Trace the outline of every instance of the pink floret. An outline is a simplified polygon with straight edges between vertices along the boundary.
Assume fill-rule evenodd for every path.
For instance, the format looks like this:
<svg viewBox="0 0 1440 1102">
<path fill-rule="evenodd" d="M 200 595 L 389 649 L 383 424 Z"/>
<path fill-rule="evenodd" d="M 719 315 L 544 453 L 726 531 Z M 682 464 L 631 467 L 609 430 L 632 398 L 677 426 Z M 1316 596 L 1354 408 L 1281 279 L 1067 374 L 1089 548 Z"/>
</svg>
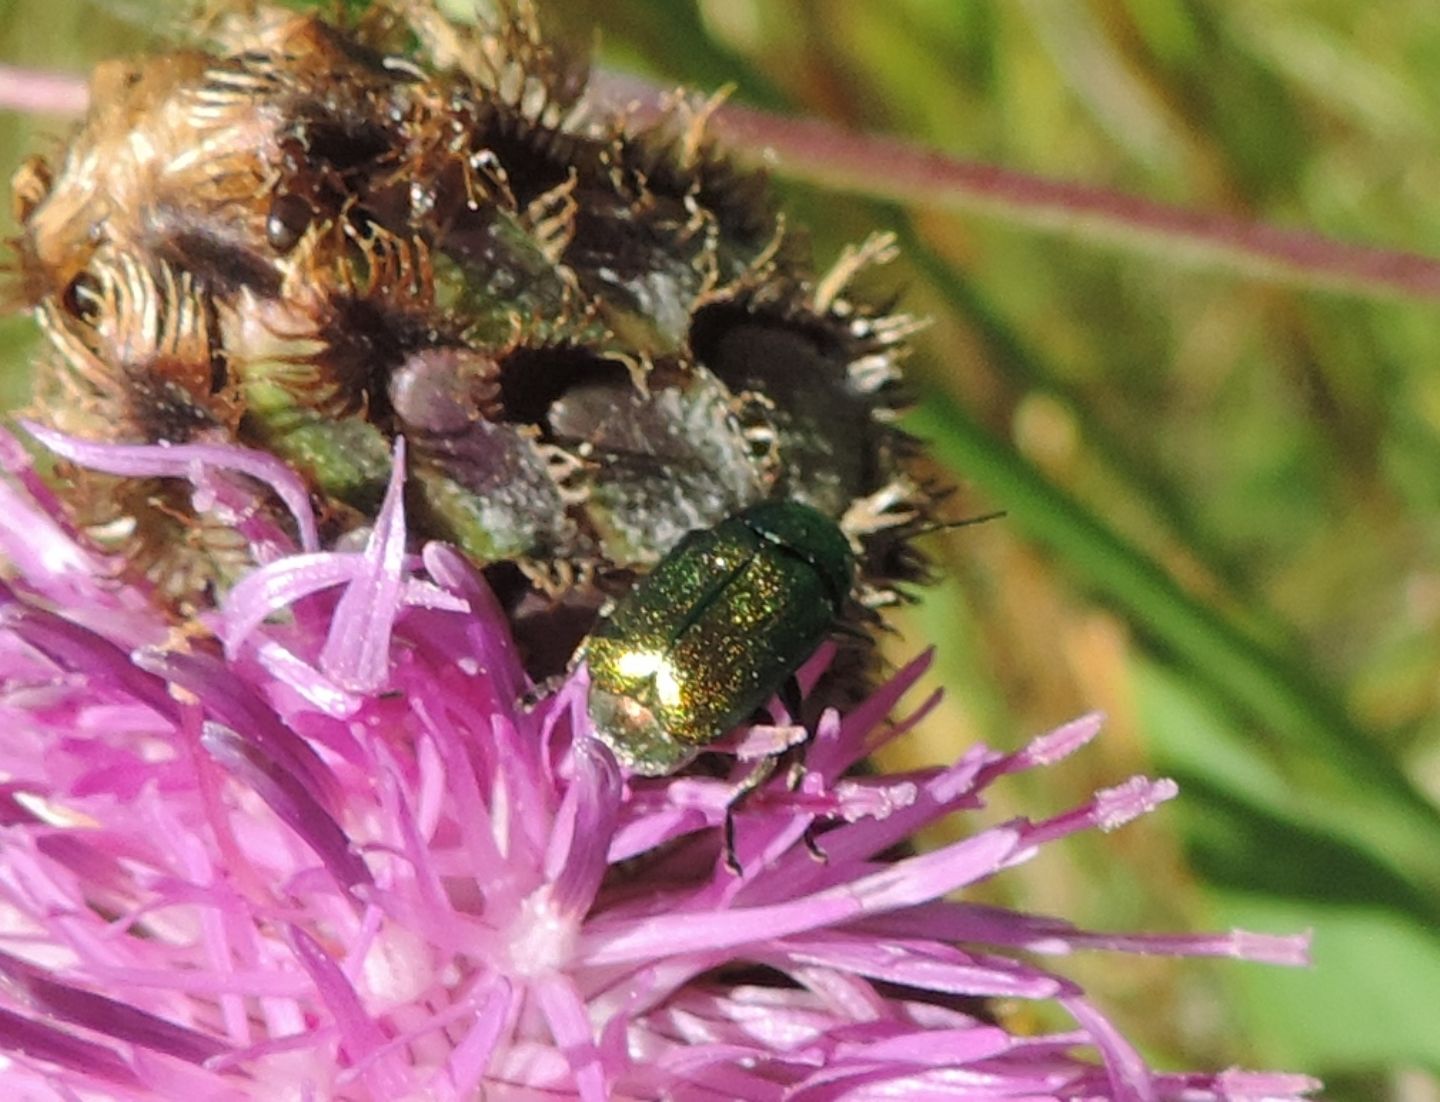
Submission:
<svg viewBox="0 0 1440 1102">
<path fill-rule="evenodd" d="M 1305 1077 L 1243 1072 L 1156 1074 L 1074 983 L 1035 964 L 1034 955 L 1096 950 L 1304 962 L 1305 940 L 1248 934 L 1191 937 L 1086 933 L 1062 921 L 965 902 L 964 891 L 1073 831 L 1114 829 L 1175 795 L 1171 782 L 1136 778 L 1050 820 L 1000 822 L 934 851 L 908 854 L 902 845 L 943 816 L 984 806 L 984 789 L 1007 774 L 1058 762 L 1097 735 L 1099 718 L 1082 718 L 1009 754 L 974 745 L 954 765 L 893 776 L 847 777 L 847 770 L 908 726 L 886 720 L 929 663 L 921 657 L 847 715 L 825 713 L 795 791 L 777 776 L 738 814 L 739 877 L 725 867 L 720 839 L 727 801 L 751 754 L 792 738 L 784 725 L 736 734 L 731 777 L 629 778 L 589 729 L 583 667 L 535 703 L 503 615 L 477 572 L 449 547 L 408 551 L 402 503 L 403 454 L 366 547 L 320 551 L 303 489 L 280 465 L 242 449 L 98 446 L 34 430 L 58 454 L 117 473 L 192 480 L 200 503 L 235 476 L 292 512 L 300 544 L 273 547 L 206 621 L 180 630 L 71 529 L 13 437 L 1 436 L 0 647 L 0 1073 L 8 1098 L 462 1100 L 478 1096 L 705 1099 L 1289 1099 L 1317 1088 Z M 1022 1037 L 991 1017 L 987 998 L 1053 1001 L 1074 1020 L 1067 1032 Z"/>
</svg>

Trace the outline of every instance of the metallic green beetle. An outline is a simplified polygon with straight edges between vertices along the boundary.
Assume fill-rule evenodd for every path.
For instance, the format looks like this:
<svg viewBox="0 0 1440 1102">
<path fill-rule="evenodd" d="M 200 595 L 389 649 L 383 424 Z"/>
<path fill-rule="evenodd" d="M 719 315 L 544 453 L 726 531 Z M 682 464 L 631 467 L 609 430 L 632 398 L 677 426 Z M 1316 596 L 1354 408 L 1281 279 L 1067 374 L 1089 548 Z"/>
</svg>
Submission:
<svg viewBox="0 0 1440 1102">
<path fill-rule="evenodd" d="M 600 623 L 584 646 L 591 679 L 589 711 L 598 735 L 632 772 L 658 776 L 673 772 L 764 705 L 833 630 L 854 585 L 855 559 L 846 537 L 833 520 L 799 502 L 783 501 L 754 505 L 708 529 L 691 532 Z"/>
</svg>

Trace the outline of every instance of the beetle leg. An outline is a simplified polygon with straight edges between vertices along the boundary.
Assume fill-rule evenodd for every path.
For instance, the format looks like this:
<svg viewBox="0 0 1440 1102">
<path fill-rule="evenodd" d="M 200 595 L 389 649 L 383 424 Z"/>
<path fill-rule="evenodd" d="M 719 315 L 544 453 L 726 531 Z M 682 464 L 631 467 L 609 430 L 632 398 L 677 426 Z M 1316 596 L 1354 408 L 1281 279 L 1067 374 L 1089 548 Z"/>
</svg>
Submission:
<svg viewBox="0 0 1440 1102">
<path fill-rule="evenodd" d="M 807 774 L 803 755 L 806 743 L 802 742 L 779 753 L 760 759 L 740 783 L 727 805 L 723 824 L 724 858 L 727 869 L 737 877 L 743 873 L 735 849 L 735 814 L 753 794 L 772 777 L 782 762 L 786 762 L 785 782 L 788 791 L 796 792 Z M 812 823 L 805 828 L 802 839 L 808 853 L 819 863 L 828 863 L 828 857 L 819 844 Z M 790 684 L 798 691 L 799 687 L 792 677 Z"/>
<path fill-rule="evenodd" d="M 801 723 L 801 711 L 803 707 L 803 690 L 797 678 L 792 675 L 786 678 L 778 692 L 779 699 L 789 714 L 790 722 L 795 725 Z"/>
<path fill-rule="evenodd" d="M 802 840 L 810 857 L 819 864 L 828 864 L 828 855 L 820 845 L 812 822 L 805 829 L 802 835 Z"/>
<path fill-rule="evenodd" d="M 724 860 L 727 870 L 738 879 L 743 876 L 743 869 L 740 864 L 735 849 L 735 831 L 733 803 L 726 806 L 723 828 L 724 842 Z"/>
<path fill-rule="evenodd" d="M 743 871 L 739 863 L 735 848 L 735 813 L 774 773 L 782 754 L 769 756 L 760 759 L 740 783 L 726 805 L 723 825 L 724 859 L 727 869 L 735 876 L 740 877 Z"/>
<path fill-rule="evenodd" d="M 808 852 L 813 859 L 822 864 L 828 863 L 828 856 L 820 846 L 815 831 L 815 825 L 812 821 L 803 831 L 802 840 Z M 802 783 L 806 774 L 806 766 L 802 757 L 796 756 L 790 763 L 787 771 L 786 780 L 787 789 L 792 792 L 797 791 Z"/>
<path fill-rule="evenodd" d="M 523 692 L 518 702 L 522 710 L 527 712 L 538 704 L 542 700 L 556 692 L 564 682 L 566 678 L 566 674 L 556 674 L 548 677 Z"/>
</svg>

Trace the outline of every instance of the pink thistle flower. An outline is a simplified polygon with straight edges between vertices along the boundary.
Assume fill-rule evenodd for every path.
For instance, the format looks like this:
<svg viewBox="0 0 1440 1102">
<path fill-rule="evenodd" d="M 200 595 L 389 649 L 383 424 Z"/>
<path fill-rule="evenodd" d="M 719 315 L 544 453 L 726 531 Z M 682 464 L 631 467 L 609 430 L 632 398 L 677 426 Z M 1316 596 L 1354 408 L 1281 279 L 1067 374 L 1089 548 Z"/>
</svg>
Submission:
<svg viewBox="0 0 1440 1102">
<path fill-rule="evenodd" d="M 71 530 L 14 438 L 0 436 L 0 558 L 8 563 L 0 593 L 0 1066 L 7 1097 L 33 1099 L 355 1099 L 578 1098 L 771 1099 L 1225 1099 L 1294 1097 L 1316 1088 L 1307 1077 L 1253 1073 L 1155 1073 L 1073 984 L 1027 959 L 1088 949 L 1302 963 L 1306 939 L 1257 936 L 1174 937 L 1090 934 L 1061 922 L 948 898 L 1076 830 L 1115 828 L 1174 795 L 1173 783 L 1137 778 L 1051 820 L 1004 822 L 934 852 L 895 857 L 901 843 L 945 814 L 982 807 L 985 788 L 1007 774 L 1060 761 L 1097 734 L 1099 719 L 1084 717 L 1011 754 L 973 746 L 952 766 L 895 776 L 846 777 L 847 769 L 912 723 L 885 720 L 927 665 L 922 657 L 847 716 L 824 715 L 798 792 L 772 781 L 738 816 L 739 878 L 724 868 L 719 831 L 733 782 L 702 777 L 627 778 L 589 729 L 583 668 L 532 707 L 505 620 L 476 571 L 446 546 L 408 555 L 399 473 L 364 550 L 318 552 L 303 492 L 277 463 L 230 446 L 134 447 L 83 443 L 35 428 L 41 441 L 77 462 L 122 473 L 179 476 L 250 539 L 257 566 L 203 624 L 175 624 Z M 986 1015 L 986 998 L 1054 1000 L 1074 1019 L 1067 1032 L 1020 1037 Z M 729 745 L 738 762 L 796 737 L 787 727 L 753 729 Z M 292 509 L 304 545 L 294 548 L 254 505 L 264 492 Z M 823 864 L 803 844 L 810 825 L 822 826 Z"/>
</svg>

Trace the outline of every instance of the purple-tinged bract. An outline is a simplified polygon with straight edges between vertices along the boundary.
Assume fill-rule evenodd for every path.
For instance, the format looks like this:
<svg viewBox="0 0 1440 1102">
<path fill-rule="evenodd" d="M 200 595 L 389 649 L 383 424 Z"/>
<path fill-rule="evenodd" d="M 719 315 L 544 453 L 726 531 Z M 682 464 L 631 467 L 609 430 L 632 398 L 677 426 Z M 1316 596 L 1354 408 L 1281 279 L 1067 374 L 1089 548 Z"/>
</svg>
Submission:
<svg viewBox="0 0 1440 1102">
<path fill-rule="evenodd" d="M 240 444 L 282 458 L 314 497 L 326 547 L 371 525 L 384 493 L 395 439 L 405 437 L 412 551 L 431 538 L 451 542 L 487 574 L 511 614 L 531 672 L 562 670 L 603 603 L 660 562 L 684 536 L 766 500 L 798 500 L 841 525 L 857 551 L 863 605 L 888 604 L 921 570 L 905 539 L 926 521 L 937 494 L 909 469 L 913 442 L 893 424 L 901 399 L 899 364 L 916 321 L 855 299 L 851 277 L 894 252 L 885 234 L 846 252 L 828 273 L 817 273 L 757 174 L 732 163 L 707 134 L 708 102 L 679 96 L 662 118 L 649 121 L 588 94 L 586 65 L 542 37 L 533 4 L 519 0 L 476 5 L 469 21 L 444 18 L 436 0 L 376 0 L 348 19 L 262 2 L 218 3 L 180 45 L 98 67 L 91 81 L 91 107 L 59 156 L 30 160 L 14 179 L 16 289 L 49 340 L 36 369 L 34 415 L 50 427 L 97 443 Z M 68 465 L 64 493 L 76 522 L 184 612 L 206 608 L 252 564 L 245 543 L 192 508 L 183 485 L 151 475 L 106 476 Z"/>
</svg>

